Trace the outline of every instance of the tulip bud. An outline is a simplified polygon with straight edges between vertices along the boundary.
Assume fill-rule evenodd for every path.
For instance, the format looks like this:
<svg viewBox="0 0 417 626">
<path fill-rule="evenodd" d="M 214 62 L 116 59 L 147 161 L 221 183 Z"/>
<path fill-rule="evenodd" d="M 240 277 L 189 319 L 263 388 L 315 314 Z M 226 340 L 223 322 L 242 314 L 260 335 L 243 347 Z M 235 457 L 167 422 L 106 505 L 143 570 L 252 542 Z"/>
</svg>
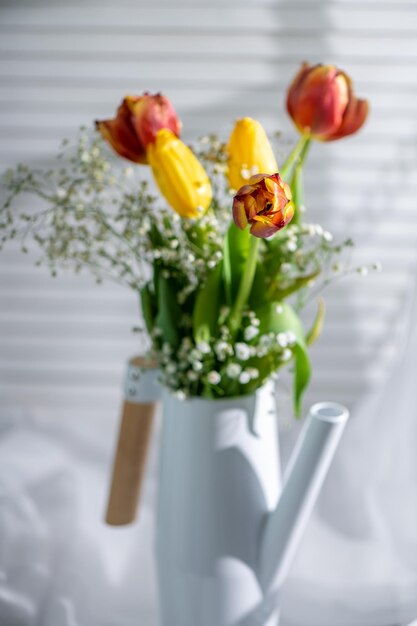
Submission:
<svg viewBox="0 0 417 626">
<path fill-rule="evenodd" d="M 176 136 L 180 136 L 181 124 L 171 103 L 168 99 L 160 94 L 152 95 L 146 93 L 142 96 L 126 96 L 119 107 L 115 119 L 96 121 L 96 127 L 119 155 L 134 162 L 145 164 L 147 162 L 146 149 L 149 144 L 154 142 L 158 131 L 163 128 L 171 130 Z"/>
<path fill-rule="evenodd" d="M 312 67 L 304 63 L 289 88 L 287 98 L 287 109 L 295 124 L 300 132 L 318 140 L 325 141 L 335 140 L 353 134 L 364 124 L 368 111 L 368 104 L 366 100 L 358 100 L 354 94 L 351 80 L 347 74 L 330 65 L 326 66 L 320 64 Z"/>
<path fill-rule="evenodd" d="M 250 233 L 256 237 L 267 238 L 279 231 L 291 221 L 294 213 L 294 206 L 291 200 L 292 195 L 289 185 L 282 180 L 278 173 L 270 175 L 260 174 L 251 177 L 247 184 L 239 189 L 233 200 L 233 216 L 236 226 L 243 230 L 250 224 Z"/>
<path fill-rule="evenodd" d="M 156 182 L 162 194 L 174 210 L 184 218 L 199 218 L 207 209 L 211 202 L 212 194 L 210 181 L 203 167 L 190 149 L 169 130 L 163 129 L 157 132 L 155 142 L 148 145 L 147 154 L 148 161 L 151 167 Z"/>
<path fill-rule="evenodd" d="M 237 189 L 248 183 L 250 177 L 261 172 L 271 174 L 278 171 L 277 163 L 269 141 L 264 129 L 259 122 L 248 117 L 237 121 L 229 139 L 227 150 L 229 155 L 228 162 L 228 178 L 231 189 Z"/>
</svg>

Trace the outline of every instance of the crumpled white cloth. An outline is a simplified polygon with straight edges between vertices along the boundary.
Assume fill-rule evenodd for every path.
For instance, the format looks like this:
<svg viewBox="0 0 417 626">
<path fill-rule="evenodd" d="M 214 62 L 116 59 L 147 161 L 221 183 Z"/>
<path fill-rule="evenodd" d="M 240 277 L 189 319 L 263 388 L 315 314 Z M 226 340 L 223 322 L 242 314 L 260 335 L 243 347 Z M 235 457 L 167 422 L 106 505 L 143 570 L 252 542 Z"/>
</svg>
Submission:
<svg viewBox="0 0 417 626">
<path fill-rule="evenodd" d="M 404 332 L 397 359 L 383 384 L 365 399 L 351 417 L 298 554 L 285 588 L 283 612 L 288 624 L 316 626 L 390 626 L 406 623 L 417 617 L 417 324 L 417 291 L 404 315 Z"/>
<path fill-rule="evenodd" d="M 77 446 L 63 434 L 49 432 L 35 421 L 25 420 L 12 426 L 10 422 L 0 427 L 0 626 L 157 626 L 158 620 L 154 562 L 152 554 L 158 441 L 155 435 L 138 522 L 129 527 L 111 528 L 102 523 L 110 469 L 111 455 Z M 408 312 L 408 328 L 404 334 L 404 347 L 385 383 L 366 399 L 352 417 L 283 592 L 283 626 L 403 626 L 417 617 L 417 328 L 417 296 Z"/>
<path fill-rule="evenodd" d="M 109 464 L 99 457 L 88 459 L 78 454 L 56 436 L 52 437 L 30 422 L 0 433 L 0 626 L 136 626 L 140 624 L 157 626 L 154 567 L 152 553 L 152 507 L 148 501 L 153 481 L 149 481 L 139 521 L 133 527 L 111 528 L 102 523 L 107 489 Z"/>
</svg>

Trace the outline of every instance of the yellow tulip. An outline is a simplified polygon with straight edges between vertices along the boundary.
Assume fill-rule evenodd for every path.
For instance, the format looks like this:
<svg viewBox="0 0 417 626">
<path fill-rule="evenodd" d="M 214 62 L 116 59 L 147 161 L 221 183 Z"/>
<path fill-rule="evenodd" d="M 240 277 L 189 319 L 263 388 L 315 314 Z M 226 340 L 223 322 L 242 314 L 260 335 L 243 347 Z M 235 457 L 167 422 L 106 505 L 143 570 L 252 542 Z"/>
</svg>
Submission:
<svg viewBox="0 0 417 626">
<path fill-rule="evenodd" d="M 208 208 L 212 199 L 212 193 L 210 181 L 203 167 L 190 149 L 168 129 L 160 129 L 157 134 L 155 142 L 148 145 L 147 150 L 147 158 L 160 191 L 172 208 L 181 216 L 187 218 L 199 218 Z"/>
<path fill-rule="evenodd" d="M 247 183 L 252 176 L 259 173 L 266 174 L 273 174 L 278 172 L 278 166 L 268 138 L 261 124 L 257 121 L 248 117 L 246 117 L 237 121 L 229 139 L 228 146 L 228 180 L 231 188 L 237 190 Z"/>
</svg>

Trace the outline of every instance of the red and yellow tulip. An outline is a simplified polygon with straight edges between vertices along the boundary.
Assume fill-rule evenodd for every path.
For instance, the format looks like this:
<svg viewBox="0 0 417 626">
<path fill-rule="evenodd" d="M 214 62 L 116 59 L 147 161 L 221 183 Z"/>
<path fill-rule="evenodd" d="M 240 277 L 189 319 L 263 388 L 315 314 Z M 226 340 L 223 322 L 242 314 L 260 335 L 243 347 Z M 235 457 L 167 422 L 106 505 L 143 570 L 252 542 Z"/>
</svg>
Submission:
<svg viewBox="0 0 417 626">
<path fill-rule="evenodd" d="M 266 174 L 259 174 L 251 177 L 247 184 L 239 189 L 233 200 L 233 216 L 236 226 L 242 230 L 249 225 L 251 234 L 260 238 L 268 238 L 280 230 L 290 222 L 294 213 L 294 206 L 291 200 L 292 195 L 289 185 L 282 180 L 278 173 L 270 175 Z"/>
<path fill-rule="evenodd" d="M 163 128 L 167 128 L 179 137 L 181 129 L 181 123 L 171 103 L 167 98 L 160 94 L 153 95 L 146 93 L 141 96 L 126 96 L 119 107 L 115 119 L 96 121 L 96 127 L 117 153 L 121 156 L 133 162 L 147 164 L 146 148 L 149 144 L 154 142 L 158 131 Z"/>
<path fill-rule="evenodd" d="M 355 133 L 365 122 L 368 111 L 368 101 L 356 98 L 350 77 L 344 72 L 331 65 L 320 65 L 310 66 L 305 62 L 289 87 L 287 98 L 287 109 L 296 126 L 301 133 L 318 140 L 325 141 L 336 140 Z"/>
<path fill-rule="evenodd" d="M 168 129 L 162 129 L 157 132 L 155 142 L 148 144 L 147 153 L 147 158 L 160 191 L 172 208 L 181 216 L 187 218 L 197 218 L 202 216 L 211 203 L 212 193 L 210 181 L 203 167 L 191 150 Z"/>
<path fill-rule="evenodd" d="M 278 171 L 277 163 L 271 146 L 265 131 L 259 122 L 249 117 L 246 117 L 237 121 L 230 136 L 227 147 L 228 155 L 228 179 L 230 187 L 236 190 L 248 183 L 250 177 L 261 172 L 271 174 Z"/>
</svg>

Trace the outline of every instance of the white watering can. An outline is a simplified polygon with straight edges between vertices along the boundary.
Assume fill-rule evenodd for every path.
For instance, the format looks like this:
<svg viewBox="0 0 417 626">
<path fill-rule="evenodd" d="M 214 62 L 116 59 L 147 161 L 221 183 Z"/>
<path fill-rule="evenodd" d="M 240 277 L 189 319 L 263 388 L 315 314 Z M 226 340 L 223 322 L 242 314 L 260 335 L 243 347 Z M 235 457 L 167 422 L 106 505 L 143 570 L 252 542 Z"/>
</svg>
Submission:
<svg viewBox="0 0 417 626">
<path fill-rule="evenodd" d="M 333 403 L 320 403 L 312 407 L 288 465 L 281 485 L 274 386 L 271 381 L 255 395 L 221 400 L 192 399 L 180 400 L 167 392 L 163 392 L 163 418 L 158 521 L 156 538 L 161 614 L 161 626 L 277 626 L 279 619 L 279 593 L 348 419 L 348 412 L 343 406 Z M 140 395 L 155 400 L 155 388 L 149 371 L 140 381 Z"/>
</svg>

